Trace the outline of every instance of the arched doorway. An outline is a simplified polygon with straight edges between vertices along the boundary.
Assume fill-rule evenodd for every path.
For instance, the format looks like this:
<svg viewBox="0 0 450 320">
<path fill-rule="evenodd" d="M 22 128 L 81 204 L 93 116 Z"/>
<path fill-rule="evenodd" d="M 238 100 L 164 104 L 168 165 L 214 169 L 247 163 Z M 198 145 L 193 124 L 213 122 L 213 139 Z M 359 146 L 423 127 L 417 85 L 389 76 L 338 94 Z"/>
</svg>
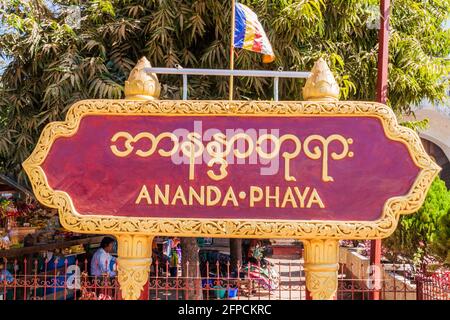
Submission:
<svg viewBox="0 0 450 320">
<path fill-rule="evenodd" d="M 438 145 L 433 142 L 422 137 L 421 139 L 423 144 L 426 151 L 435 161 L 442 169 L 439 175 L 441 179 L 445 181 L 447 188 L 450 189 L 450 160 L 444 152 Z"/>
</svg>

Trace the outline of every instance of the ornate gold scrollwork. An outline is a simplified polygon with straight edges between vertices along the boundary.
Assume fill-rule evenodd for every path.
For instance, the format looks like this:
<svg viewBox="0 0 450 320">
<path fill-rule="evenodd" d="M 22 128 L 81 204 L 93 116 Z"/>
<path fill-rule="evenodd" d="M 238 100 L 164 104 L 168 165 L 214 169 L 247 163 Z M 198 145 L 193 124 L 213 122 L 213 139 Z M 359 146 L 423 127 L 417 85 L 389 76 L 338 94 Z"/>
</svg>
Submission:
<svg viewBox="0 0 450 320">
<path fill-rule="evenodd" d="M 137 300 L 141 295 L 143 289 L 148 280 L 151 261 L 151 252 L 153 237 L 151 236 L 134 235 L 130 234 L 126 235 L 116 235 L 118 243 L 118 280 L 120 285 L 122 298 L 126 300 Z"/>
<path fill-rule="evenodd" d="M 137 101 L 115 100 L 85 100 L 74 104 L 69 110 L 65 121 L 48 124 L 44 129 L 34 151 L 23 165 L 30 179 L 35 194 L 39 201 L 50 207 L 59 209 L 61 223 L 66 229 L 86 233 L 106 233 L 121 234 L 130 233 L 154 235 L 232 237 L 299 238 L 303 239 L 322 238 L 345 239 L 359 239 L 382 238 L 389 236 L 395 229 L 399 215 L 417 211 L 423 202 L 428 188 L 440 169 L 426 153 L 416 133 L 408 128 L 399 125 L 391 109 L 384 105 L 373 102 L 312 102 L 228 101 Z M 414 163 L 421 169 L 408 194 L 388 199 L 384 206 L 381 218 L 375 221 L 358 221 L 354 222 L 313 220 L 304 221 L 220 219 L 181 219 L 116 217 L 97 215 L 79 215 L 67 193 L 50 188 L 45 173 L 41 167 L 54 141 L 60 137 L 68 137 L 75 134 L 82 118 L 91 115 L 134 115 L 213 116 L 217 115 L 226 116 L 289 116 L 318 117 L 341 116 L 374 117 L 381 121 L 386 135 L 389 139 L 401 142 L 407 147 Z"/>
<path fill-rule="evenodd" d="M 319 239 L 313 240 L 303 240 L 304 246 L 304 256 L 305 262 L 304 267 L 306 278 L 306 287 L 310 294 L 313 300 L 333 300 L 338 286 L 338 272 L 339 266 L 338 262 L 339 248 L 339 241 L 332 239 L 325 240 Z"/>
<path fill-rule="evenodd" d="M 299 238 L 304 239 L 305 257 L 306 285 L 313 299 L 333 299 L 337 288 L 338 254 L 338 239 L 371 239 L 387 237 L 394 231 L 400 214 L 410 213 L 419 209 L 433 180 L 440 169 L 426 153 L 417 135 L 410 129 L 399 126 L 393 112 L 385 105 L 369 102 L 338 102 L 339 88 L 325 61 L 318 59 L 303 89 L 304 98 L 321 102 L 217 101 L 156 101 L 161 88 L 155 74 L 146 74 L 145 68 L 151 66 L 145 58 L 139 61 L 125 84 L 126 98 L 135 100 L 87 100 L 76 103 L 68 111 L 65 122 L 52 122 L 45 127 L 34 151 L 23 165 L 30 179 L 36 197 L 43 204 L 59 210 L 61 224 L 68 230 L 86 233 L 114 233 L 118 240 L 118 279 L 124 299 L 138 299 L 148 278 L 151 256 L 151 243 L 153 235 L 227 237 Z M 381 218 L 375 221 L 305 221 L 218 219 L 188 219 L 134 218 L 117 216 L 81 215 L 77 212 L 69 195 L 62 191 L 51 189 L 41 165 L 47 156 L 54 141 L 60 137 L 69 137 L 76 133 L 83 117 L 92 115 L 111 115 L 236 116 L 316 116 L 358 116 L 379 118 L 388 138 L 403 143 L 408 149 L 415 164 L 421 169 L 408 195 L 388 199 L 384 205 Z M 207 175 L 214 180 L 220 180 L 227 175 L 225 158 L 232 150 L 231 146 L 239 139 L 246 140 L 248 147 L 245 153 L 234 149 L 235 157 L 247 157 L 255 149 L 260 155 L 269 159 L 274 157 L 274 149 L 269 154 L 262 150 L 262 140 L 271 140 L 275 145 L 276 155 L 280 150 L 280 146 L 285 140 L 294 143 L 296 147 L 292 153 L 285 152 L 281 155 L 285 161 L 285 178 L 288 182 L 297 180 L 290 173 L 290 161 L 303 152 L 312 159 L 322 159 L 322 181 L 334 181 L 328 172 L 328 156 L 337 161 L 354 155 L 349 149 L 353 138 L 334 135 L 326 137 L 315 135 L 306 138 L 302 145 L 296 136 L 285 135 L 279 139 L 272 135 L 261 136 L 255 143 L 241 135 L 236 135 L 232 144 L 226 142 L 224 135 L 216 135 L 206 149 L 212 157 L 209 167 L 219 164 L 219 173 L 211 169 Z M 171 150 L 158 149 L 160 156 L 169 157 L 180 149 L 190 160 L 189 180 L 194 179 L 195 159 L 203 154 L 205 148 L 196 133 L 190 133 L 188 140 L 180 144 L 177 138 L 170 133 L 163 133 L 156 137 L 151 133 L 143 132 L 134 136 L 125 132 L 118 132 L 111 139 L 112 143 L 126 139 L 121 149 L 113 143 L 110 150 L 118 157 L 127 157 L 133 152 L 140 157 L 148 157 L 155 153 L 161 140 L 169 137 L 175 145 Z M 148 139 L 152 145 L 146 150 L 134 149 L 134 144 L 140 139 Z M 342 152 L 328 154 L 328 146 L 335 141 L 342 143 Z M 322 147 L 314 145 L 317 141 Z"/>
</svg>

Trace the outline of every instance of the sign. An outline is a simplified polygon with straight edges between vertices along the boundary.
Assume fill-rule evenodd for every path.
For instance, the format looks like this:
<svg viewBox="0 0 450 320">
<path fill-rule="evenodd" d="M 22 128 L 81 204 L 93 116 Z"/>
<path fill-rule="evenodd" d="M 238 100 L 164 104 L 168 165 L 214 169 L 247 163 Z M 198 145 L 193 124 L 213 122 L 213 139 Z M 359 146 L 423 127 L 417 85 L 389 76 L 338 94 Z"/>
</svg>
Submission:
<svg viewBox="0 0 450 320">
<path fill-rule="evenodd" d="M 427 189 L 439 170 L 425 152 L 417 135 L 409 129 L 398 125 L 394 113 L 384 105 L 368 102 L 284 102 L 162 101 L 89 100 L 76 103 L 69 111 L 65 122 L 51 123 L 45 128 L 34 152 L 24 164 L 38 199 L 47 206 L 59 209 L 61 223 L 65 228 L 78 232 L 119 234 L 124 233 L 214 237 L 331 238 L 360 239 L 385 237 L 394 231 L 399 214 L 417 211 L 424 200 Z"/>
</svg>

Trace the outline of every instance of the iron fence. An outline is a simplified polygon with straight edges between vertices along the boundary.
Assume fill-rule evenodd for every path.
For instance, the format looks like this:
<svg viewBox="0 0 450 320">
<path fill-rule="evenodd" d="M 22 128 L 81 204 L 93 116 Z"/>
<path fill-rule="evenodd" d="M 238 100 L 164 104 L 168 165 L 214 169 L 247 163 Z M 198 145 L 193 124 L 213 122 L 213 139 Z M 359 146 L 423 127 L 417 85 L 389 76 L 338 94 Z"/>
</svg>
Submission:
<svg viewBox="0 0 450 320">
<path fill-rule="evenodd" d="M 141 298 L 149 300 L 218 299 L 255 300 L 304 300 L 309 299 L 305 284 L 305 275 L 303 263 L 300 259 L 269 259 L 267 264 L 238 265 L 233 268 L 229 261 L 218 260 L 214 263 L 202 260 L 193 268 L 187 261 L 183 268 L 180 264 L 173 268 L 168 261 L 162 263 L 156 261 L 151 265 L 149 279 Z M 120 300 L 120 291 L 117 278 L 106 276 L 96 277 L 89 275 L 89 260 L 83 260 L 57 259 L 51 262 L 37 260 L 9 261 L 5 259 L 0 274 L 0 300 Z M 337 296 L 337 300 L 369 300 L 374 290 L 379 290 L 381 299 L 390 300 L 450 300 L 450 276 L 448 272 L 419 273 L 413 272 L 409 265 L 392 265 L 382 272 L 378 282 L 371 277 L 365 265 L 351 265 L 341 264 L 339 271 Z M 194 276 L 186 277 L 183 273 L 183 269 L 196 269 Z"/>
</svg>

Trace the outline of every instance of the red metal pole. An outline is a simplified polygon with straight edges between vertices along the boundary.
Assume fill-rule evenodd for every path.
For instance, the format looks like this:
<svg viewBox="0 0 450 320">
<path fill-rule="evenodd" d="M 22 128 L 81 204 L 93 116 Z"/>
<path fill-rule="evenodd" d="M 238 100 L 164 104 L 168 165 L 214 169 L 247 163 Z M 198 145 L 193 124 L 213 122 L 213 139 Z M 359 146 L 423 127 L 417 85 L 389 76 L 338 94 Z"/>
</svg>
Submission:
<svg viewBox="0 0 450 320">
<path fill-rule="evenodd" d="M 388 62 L 389 54 L 388 50 L 389 34 L 389 22 L 390 4 L 390 0 L 380 0 L 380 22 L 379 39 L 378 62 L 377 92 L 377 101 L 385 104 L 387 100 L 388 84 Z M 370 261 L 371 265 L 381 266 L 381 239 L 371 240 Z M 380 299 L 380 290 L 373 290 L 371 293 L 371 299 L 376 300 Z"/>
<path fill-rule="evenodd" d="M 388 79 L 388 59 L 389 55 L 388 51 L 389 33 L 389 22 L 390 4 L 390 0 L 380 0 L 380 22 L 379 39 L 378 62 L 377 92 L 377 101 L 381 103 L 386 103 L 387 99 Z"/>
</svg>

